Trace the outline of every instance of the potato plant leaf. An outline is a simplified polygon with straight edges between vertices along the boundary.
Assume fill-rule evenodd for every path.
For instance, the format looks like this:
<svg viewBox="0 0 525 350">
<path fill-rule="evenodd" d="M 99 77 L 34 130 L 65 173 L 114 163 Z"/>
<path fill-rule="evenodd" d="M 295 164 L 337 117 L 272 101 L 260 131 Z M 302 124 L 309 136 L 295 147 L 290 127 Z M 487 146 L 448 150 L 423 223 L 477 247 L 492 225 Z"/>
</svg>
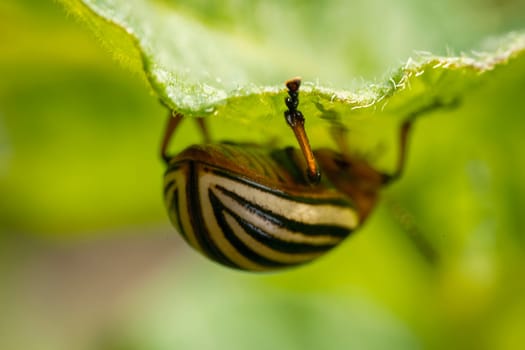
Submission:
<svg viewBox="0 0 525 350">
<path fill-rule="evenodd" d="M 328 50 L 320 44 L 323 38 L 315 38 L 309 31 L 302 35 L 315 15 L 315 8 L 307 6 L 296 6 L 291 2 L 270 1 L 265 5 L 250 1 L 264 19 L 264 27 L 246 4 L 232 11 L 233 1 L 220 2 L 215 6 L 213 2 L 201 6 L 199 2 L 159 0 L 58 0 L 91 28 L 115 57 L 136 72 L 143 73 L 150 85 L 164 104 L 187 115 L 211 115 L 224 116 L 241 121 L 265 120 L 272 116 L 281 115 L 283 110 L 284 80 L 300 74 L 306 79 L 302 89 L 301 108 L 305 114 L 321 117 L 333 116 L 346 118 L 363 112 L 376 111 L 398 115 L 410 113 L 434 100 L 452 101 L 482 79 L 484 74 L 522 54 L 525 49 L 525 35 L 513 34 L 499 40 L 484 52 L 445 57 L 420 52 L 379 83 L 364 84 L 360 87 L 351 87 L 354 77 L 346 76 L 344 71 L 335 78 L 329 75 L 329 81 L 323 82 L 323 67 L 344 67 L 347 57 Z M 323 61 L 315 61 L 320 55 L 307 55 L 308 51 L 317 52 L 327 51 Z M 336 6 L 336 1 L 327 1 L 325 6 Z"/>
</svg>

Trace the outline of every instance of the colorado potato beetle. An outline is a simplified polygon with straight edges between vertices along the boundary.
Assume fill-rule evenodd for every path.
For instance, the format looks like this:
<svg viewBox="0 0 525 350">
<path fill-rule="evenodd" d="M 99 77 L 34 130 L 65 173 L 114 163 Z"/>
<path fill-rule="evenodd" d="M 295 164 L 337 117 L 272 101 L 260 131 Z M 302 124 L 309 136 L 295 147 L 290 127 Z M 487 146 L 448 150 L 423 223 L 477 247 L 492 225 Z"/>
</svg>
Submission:
<svg viewBox="0 0 525 350">
<path fill-rule="evenodd" d="M 191 146 L 175 156 L 167 155 L 167 148 L 174 132 L 183 117 L 180 113 L 170 113 L 168 123 L 161 147 L 161 155 L 167 165 L 164 180 L 165 204 L 171 221 L 177 230 L 191 246 L 212 260 L 224 265 L 243 270 L 256 271 L 273 270 L 305 263 L 314 260 L 338 245 L 351 233 L 364 223 L 377 202 L 380 189 L 400 176 L 405 163 L 407 138 L 414 118 L 409 118 L 401 126 L 399 137 L 400 147 L 396 170 L 390 175 L 375 169 L 365 160 L 350 154 L 346 148 L 336 151 L 324 148 L 312 150 L 304 126 L 304 115 L 298 110 L 300 79 L 296 78 L 286 82 L 289 96 L 284 100 L 288 109 L 283 113 L 296 138 L 300 148 L 269 149 L 268 147 L 249 144 L 215 143 L 208 142 Z M 210 138 L 202 119 L 198 119 L 206 140 Z M 338 142 L 342 149 L 345 142 Z"/>
</svg>

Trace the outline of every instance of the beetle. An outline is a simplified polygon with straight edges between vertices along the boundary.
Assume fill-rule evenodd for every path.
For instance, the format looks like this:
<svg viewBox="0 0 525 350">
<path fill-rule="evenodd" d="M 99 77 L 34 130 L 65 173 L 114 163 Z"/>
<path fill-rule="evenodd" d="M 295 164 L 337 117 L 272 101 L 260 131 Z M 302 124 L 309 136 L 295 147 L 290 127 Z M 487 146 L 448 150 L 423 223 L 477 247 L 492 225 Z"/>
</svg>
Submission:
<svg viewBox="0 0 525 350">
<path fill-rule="evenodd" d="M 399 154 L 395 171 L 389 174 L 377 170 L 364 159 L 350 154 L 346 148 L 336 151 L 325 148 L 312 150 L 304 127 L 305 119 L 298 109 L 300 77 L 286 81 L 288 96 L 284 99 L 288 109 L 284 112 L 285 119 L 292 130 L 300 147 L 294 148 L 273 149 L 263 145 L 209 142 L 209 136 L 201 117 L 197 119 L 207 142 L 191 146 L 174 156 L 168 154 L 167 149 L 173 134 L 183 117 L 181 113 L 170 113 L 161 148 L 161 156 L 168 166 L 164 176 L 164 198 L 169 217 L 176 229 L 191 246 L 213 261 L 232 268 L 251 271 L 268 271 L 306 263 L 318 258 L 338 245 L 363 224 L 377 203 L 380 190 L 400 176 L 404 168 L 407 140 L 414 118 L 408 118 L 401 126 L 399 134 Z M 344 148 L 345 143 L 340 139 L 339 148 Z"/>
</svg>

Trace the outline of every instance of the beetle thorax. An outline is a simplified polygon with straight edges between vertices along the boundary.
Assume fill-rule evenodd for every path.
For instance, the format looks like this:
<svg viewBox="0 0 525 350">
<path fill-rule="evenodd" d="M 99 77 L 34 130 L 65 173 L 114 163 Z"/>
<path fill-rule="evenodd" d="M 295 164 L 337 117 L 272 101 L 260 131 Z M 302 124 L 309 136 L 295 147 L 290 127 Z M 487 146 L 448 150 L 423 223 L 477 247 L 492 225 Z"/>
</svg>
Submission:
<svg viewBox="0 0 525 350">
<path fill-rule="evenodd" d="M 375 205 L 378 198 L 379 191 L 384 184 L 383 175 L 372 167 L 364 160 L 356 157 L 347 156 L 328 149 L 321 149 L 315 151 L 316 158 L 322 170 L 324 176 L 341 192 L 346 194 L 357 206 L 361 219 L 364 220 L 369 214 Z"/>
</svg>

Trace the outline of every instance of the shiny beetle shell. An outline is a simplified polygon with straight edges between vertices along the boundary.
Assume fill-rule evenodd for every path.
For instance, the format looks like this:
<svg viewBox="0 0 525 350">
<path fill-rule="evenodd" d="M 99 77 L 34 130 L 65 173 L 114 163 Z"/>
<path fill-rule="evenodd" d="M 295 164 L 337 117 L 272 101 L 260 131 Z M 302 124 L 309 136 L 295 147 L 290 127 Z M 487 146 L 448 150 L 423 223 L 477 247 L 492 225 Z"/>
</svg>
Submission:
<svg viewBox="0 0 525 350">
<path fill-rule="evenodd" d="M 175 129 L 183 117 L 180 113 L 170 113 L 161 149 L 161 155 L 167 165 L 164 181 L 165 204 L 171 221 L 177 230 L 192 247 L 210 259 L 226 266 L 249 271 L 267 271 L 307 263 L 321 256 L 338 245 L 364 222 L 376 204 L 380 189 L 400 176 L 405 162 L 407 136 L 417 112 L 411 114 L 401 126 L 399 155 L 396 170 L 391 174 L 385 174 L 373 168 L 363 159 L 353 156 L 347 149 L 343 134 L 339 130 L 335 140 L 341 152 L 325 149 L 311 150 L 304 126 L 304 117 L 297 108 L 299 103 L 298 92 L 301 81 L 297 78 L 287 81 L 288 93 L 285 102 L 288 109 L 284 112 L 285 119 L 294 133 L 300 148 L 275 149 L 251 144 L 211 143 L 203 119 L 197 118 L 206 140 L 204 144 L 191 146 L 175 156 L 167 155 L 167 147 Z M 428 111 L 442 105 L 437 102 L 419 112 Z"/>
<path fill-rule="evenodd" d="M 355 202 L 331 183 L 329 179 L 348 187 L 333 171 L 340 172 L 340 167 L 345 166 L 345 175 L 349 174 L 349 164 L 342 165 L 335 153 L 328 150 L 316 152 L 317 160 L 326 167 L 326 179 L 313 187 L 305 178 L 299 152 L 291 148 L 269 151 L 261 147 L 248 145 L 210 144 L 190 147 L 170 160 L 164 183 L 165 202 L 172 223 L 191 246 L 209 258 L 226 266 L 253 271 L 269 270 L 306 263 L 324 254 L 342 242 L 366 218 L 368 202 L 374 202 L 381 182 L 380 175 L 367 182 L 352 181 L 355 185 L 349 190 L 359 196 L 361 204 Z M 362 170 L 375 174 L 372 168 L 361 166 Z M 365 207 L 359 208 L 363 202 Z"/>
</svg>

